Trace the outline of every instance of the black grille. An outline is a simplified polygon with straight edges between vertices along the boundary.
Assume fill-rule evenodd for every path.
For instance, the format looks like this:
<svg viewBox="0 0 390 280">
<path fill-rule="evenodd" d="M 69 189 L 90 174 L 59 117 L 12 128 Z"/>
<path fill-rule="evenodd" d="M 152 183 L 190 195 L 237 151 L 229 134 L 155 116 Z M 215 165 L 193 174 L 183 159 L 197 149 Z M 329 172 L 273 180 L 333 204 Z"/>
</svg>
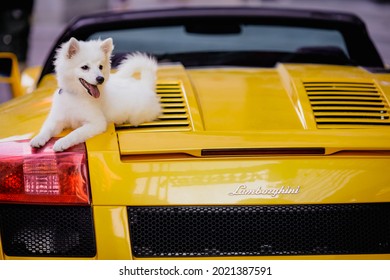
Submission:
<svg viewBox="0 0 390 280">
<path fill-rule="evenodd" d="M 338 254 L 375 254 L 390 253 L 390 203 L 380 203 L 376 204 L 344 204 L 310 205 L 259 206 L 199 207 L 128 207 L 128 214 L 133 254 L 137 257 L 182 257 L 205 256 L 252 256 L 275 255 L 315 255 Z"/>
<path fill-rule="evenodd" d="M 4 253 L 9 256 L 30 256 L 43 257 L 47 256 L 56 257 L 92 257 L 96 255 L 96 250 L 91 208 L 78 206 L 48 206 L 2 205 L 0 208 L 0 222 L 1 236 Z"/>
</svg>

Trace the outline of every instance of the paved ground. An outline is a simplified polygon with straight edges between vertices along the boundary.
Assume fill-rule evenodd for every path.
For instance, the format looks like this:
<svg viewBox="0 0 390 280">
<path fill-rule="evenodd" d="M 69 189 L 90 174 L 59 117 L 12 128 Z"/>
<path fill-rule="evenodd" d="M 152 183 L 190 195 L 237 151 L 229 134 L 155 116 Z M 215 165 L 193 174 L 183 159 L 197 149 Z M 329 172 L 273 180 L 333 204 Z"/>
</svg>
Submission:
<svg viewBox="0 0 390 280">
<path fill-rule="evenodd" d="M 373 0 L 262 0 L 153 0 L 98 0 L 90 1 L 68 0 L 35 0 L 34 12 L 30 37 L 30 45 L 28 56 L 27 65 L 37 65 L 42 64 L 46 56 L 54 41 L 72 17 L 82 14 L 101 10 L 120 9 L 133 9 L 180 6 L 209 5 L 207 6 L 228 5 L 236 5 L 275 6 L 279 7 L 308 8 L 343 11 L 352 12 L 358 15 L 367 23 L 368 29 L 385 62 L 390 65 L 390 33 L 388 29 L 390 26 L 390 4 L 382 4 Z"/>
</svg>

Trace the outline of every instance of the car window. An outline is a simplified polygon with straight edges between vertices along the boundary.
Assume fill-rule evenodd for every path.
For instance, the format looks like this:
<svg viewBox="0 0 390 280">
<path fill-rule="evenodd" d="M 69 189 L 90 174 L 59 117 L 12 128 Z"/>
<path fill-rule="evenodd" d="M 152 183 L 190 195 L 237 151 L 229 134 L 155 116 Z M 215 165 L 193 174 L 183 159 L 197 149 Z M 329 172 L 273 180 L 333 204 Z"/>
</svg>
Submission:
<svg viewBox="0 0 390 280">
<path fill-rule="evenodd" d="M 204 31 L 190 31 L 184 26 L 171 26 L 149 27 L 98 32 L 91 35 L 88 39 L 104 39 L 110 37 L 114 38 L 115 46 L 114 53 L 122 53 L 134 51 L 140 51 L 158 55 L 165 54 L 193 52 L 228 51 L 277 51 L 293 53 L 303 48 L 314 47 L 332 47 L 342 50 L 348 57 L 348 53 L 344 39 L 341 33 L 336 30 L 321 29 L 298 27 L 276 26 L 248 25 L 240 25 L 238 30 L 235 29 L 230 32 L 225 30 L 218 35 L 218 31 L 207 33 L 207 29 Z"/>
</svg>

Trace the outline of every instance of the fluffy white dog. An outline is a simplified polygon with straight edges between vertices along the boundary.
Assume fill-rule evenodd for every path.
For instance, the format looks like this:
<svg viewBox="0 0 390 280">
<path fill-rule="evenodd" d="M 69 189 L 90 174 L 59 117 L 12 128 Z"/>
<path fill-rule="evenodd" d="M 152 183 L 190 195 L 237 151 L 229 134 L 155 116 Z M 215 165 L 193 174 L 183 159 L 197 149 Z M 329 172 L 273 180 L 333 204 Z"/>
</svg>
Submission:
<svg viewBox="0 0 390 280">
<path fill-rule="evenodd" d="M 30 145 L 37 148 L 44 146 L 50 139 L 66 128 L 71 128 L 75 130 L 55 142 L 53 149 L 57 152 L 65 150 L 90 138 L 105 131 L 108 123 L 113 122 L 117 124 L 128 122 L 136 126 L 144 122 L 153 121 L 161 114 L 161 106 L 154 90 L 156 77 L 157 64 L 155 60 L 143 54 L 137 53 L 127 56 L 119 66 L 116 73 L 110 75 L 111 67 L 110 59 L 114 46 L 111 38 L 104 40 L 79 41 L 73 38 L 61 46 L 57 52 L 54 64 L 59 88 L 55 92 L 50 112 L 38 135 L 31 140 Z M 132 77 L 136 72 L 140 73 L 140 78 Z"/>
</svg>

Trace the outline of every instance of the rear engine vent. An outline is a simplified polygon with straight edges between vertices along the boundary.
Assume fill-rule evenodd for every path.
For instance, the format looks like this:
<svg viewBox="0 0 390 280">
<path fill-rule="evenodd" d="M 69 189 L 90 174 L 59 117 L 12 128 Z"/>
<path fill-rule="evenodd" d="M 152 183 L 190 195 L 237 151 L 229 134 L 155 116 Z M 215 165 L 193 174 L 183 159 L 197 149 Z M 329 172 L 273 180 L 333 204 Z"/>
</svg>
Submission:
<svg viewBox="0 0 390 280">
<path fill-rule="evenodd" d="M 246 206 L 194 206 L 172 207 L 127 207 L 133 255 L 137 257 L 197 257 L 242 256 L 293 255 L 365 254 L 390 254 L 390 221 L 389 217 L 390 203 L 373 203 L 371 204 L 339 204 L 293 205 Z"/>
<path fill-rule="evenodd" d="M 390 126 L 389 106 L 381 92 L 374 83 L 370 82 L 303 82 L 304 86 L 310 101 L 318 128 L 353 128 L 385 126 Z"/>
<path fill-rule="evenodd" d="M 130 129 L 133 131 L 147 131 L 151 130 L 156 131 L 186 131 L 190 130 L 190 123 L 189 116 L 184 95 L 183 93 L 182 86 L 180 82 L 159 82 L 156 86 L 156 92 L 160 98 L 161 106 L 162 104 L 163 111 L 159 118 L 155 121 L 147 123 L 144 123 L 136 127 L 135 127 L 130 124 L 119 125 L 115 127 L 118 129 Z"/>
</svg>

